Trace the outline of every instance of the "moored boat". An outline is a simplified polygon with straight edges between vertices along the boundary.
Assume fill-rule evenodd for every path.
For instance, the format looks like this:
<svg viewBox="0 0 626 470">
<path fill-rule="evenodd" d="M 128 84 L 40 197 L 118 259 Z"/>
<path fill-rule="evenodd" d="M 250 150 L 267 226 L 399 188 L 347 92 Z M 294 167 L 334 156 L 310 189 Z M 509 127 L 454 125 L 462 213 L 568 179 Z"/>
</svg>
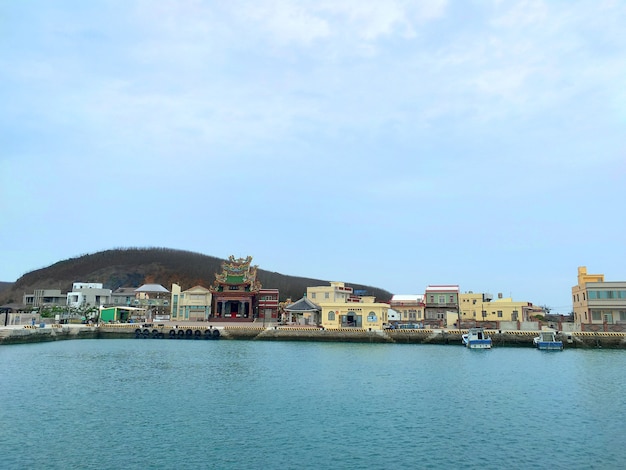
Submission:
<svg viewBox="0 0 626 470">
<path fill-rule="evenodd" d="M 533 339 L 534 346 L 540 350 L 563 350 L 563 342 L 556 339 L 556 333 L 553 331 L 546 330 L 548 331 L 541 331 L 538 336 Z"/>
<path fill-rule="evenodd" d="M 462 341 L 465 346 L 471 349 L 491 349 L 492 345 L 492 341 L 490 337 L 486 334 L 483 328 L 470 328 L 468 333 L 462 335 Z"/>
</svg>

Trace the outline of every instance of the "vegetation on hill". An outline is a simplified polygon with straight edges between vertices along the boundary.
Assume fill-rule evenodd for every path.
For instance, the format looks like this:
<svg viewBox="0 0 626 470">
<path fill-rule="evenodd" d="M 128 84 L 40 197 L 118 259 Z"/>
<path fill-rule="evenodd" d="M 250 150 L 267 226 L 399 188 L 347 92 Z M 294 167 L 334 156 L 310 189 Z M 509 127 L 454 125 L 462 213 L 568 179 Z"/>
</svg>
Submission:
<svg viewBox="0 0 626 470">
<path fill-rule="evenodd" d="M 137 287 L 147 283 L 161 284 L 169 290 L 172 283 L 178 283 L 184 290 L 197 285 L 208 287 L 214 283 L 216 273 L 221 273 L 223 259 L 188 251 L 163 248 L 119 248 L 81 256 L 58 262 L 48 267 L 33 271 L 22 276 L 8 289 L 0 292 L 0 304 L 13 303 L 21 303 L 24 293 L 31 293 L 36 289 L 59 289 L 64 293 L 72 290 L 72 282 L 97 282 L 112 290 L 122 287 Z M 258 268 L 257 277 L 263 287 L 279 289 L 281 301 L 290 298 L 295 301 L 302 297 L 308 286 L 328 285 L 328 281 L 323 280 L 291 276 L 263 270 Z M 391 293 L 383 289 L 346 282 L 346 284 L 357 290 L 364 290 L 369 295 L 373 295 L 380 301 L 390 301 Z"/>
</svg>

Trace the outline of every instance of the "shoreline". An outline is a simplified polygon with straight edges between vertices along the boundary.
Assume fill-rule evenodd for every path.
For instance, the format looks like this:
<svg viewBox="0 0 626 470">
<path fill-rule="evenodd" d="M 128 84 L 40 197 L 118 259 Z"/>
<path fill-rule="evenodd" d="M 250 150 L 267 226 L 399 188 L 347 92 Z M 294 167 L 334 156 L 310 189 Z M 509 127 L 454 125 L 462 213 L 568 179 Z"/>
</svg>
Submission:
<svg viewBox="0 0 626 470">
<path fill-rule="evenodd" d="M 25 325 L 0 327 L 0 345 L 21 344 L 77 339 L 106 339 L 135 338 L 139 340 L 152 339 L 181 339 L 192 340 L 209 339 L 232 340 L 282 341 L 343 342 L 402 344 L 436 344 L 462 346 L 461 335 L 468 330 L 432 329 L 396 330 L 338 329 L 324 329 L 306 326 L 290 326 L 276 325 L 266 326 L 250 324 L 246 325 L 221 323 L 180 325 L 163 323 L 154 324 L 114 324 L 94 325 L 72 324 L 37 326 Z M 564 349 L 576 348 L 599 349 L 626 349 L 626 333 L 596 332 L 568 332 L 557 334 L 557 338 L 563 341 Z M 494 348 L 501 347 L 533 347 L 533 338 L 538 335 L 539 331 L 515 331 L 485 330 L 492 338 Z"/>
</svg>

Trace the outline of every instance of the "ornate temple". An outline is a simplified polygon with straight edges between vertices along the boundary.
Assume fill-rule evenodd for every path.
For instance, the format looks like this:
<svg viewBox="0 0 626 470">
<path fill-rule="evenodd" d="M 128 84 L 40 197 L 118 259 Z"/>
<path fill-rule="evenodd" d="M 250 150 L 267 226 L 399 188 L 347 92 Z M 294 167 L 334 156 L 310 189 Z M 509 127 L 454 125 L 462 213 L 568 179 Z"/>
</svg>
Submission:
<svg viewBox="0 0 626 470">
<path fill-rule="evenodd" d="M 232 255 L 222 263 L 222 273 L 215 274 L 216 278 L 213 284 L 209 289 L 212 295 L 212 312 L 211 317 L 216 320 L 251 321 L 258 316 L 257 299 L 262 287 L 260 283 L 256 278 L 257 272 L 257 266 L 251 266 L 252 257 L 236 258 Z"/>
</svg>

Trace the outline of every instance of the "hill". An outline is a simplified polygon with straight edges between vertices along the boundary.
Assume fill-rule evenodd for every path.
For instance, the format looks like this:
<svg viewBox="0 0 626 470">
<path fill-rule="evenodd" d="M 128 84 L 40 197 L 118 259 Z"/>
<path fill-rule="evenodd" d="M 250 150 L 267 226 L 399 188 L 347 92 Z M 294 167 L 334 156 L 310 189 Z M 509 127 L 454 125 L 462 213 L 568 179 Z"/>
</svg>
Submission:
<svg viewBox="0 0 626 470">
<path fill-rule="evenodd" d="M 215 279 L 215 274 L 220 273 L 223 259 L 188 251 L 163 248 L 128 248 L 126 249 L 115 249 L 84 255 L 58 262 L 48 267 L 33 271 L 22 276 L 8 288 L 0 291 L 0 305 L 10 303 L 21 303 L 23 294 L 32 292 L 36 289 L 59 289 L 63 292 L 71 291 L 73 282 L 94 282 L 103 283 L 104 287 L 114 290 L 120 287 L 137 287 L 147 283 L 161 284 L 169 290 L 172 283 L 178 283 L 184 290 L 197 285 L 209 287 Z M 290 298 L 295 301 L 302 297 L 308 286 L 328 285 L 328 281 L 316 279 L 291 276 L 258 269 L 257 276 L 263 287 L 279 289 L 281 301 Z M 366 291 L 368 295 L 374 295 L 380 301 L 390 301 L 391 292 L 378 288 L 345 282 L 347 286 Z"/>
</svg>

